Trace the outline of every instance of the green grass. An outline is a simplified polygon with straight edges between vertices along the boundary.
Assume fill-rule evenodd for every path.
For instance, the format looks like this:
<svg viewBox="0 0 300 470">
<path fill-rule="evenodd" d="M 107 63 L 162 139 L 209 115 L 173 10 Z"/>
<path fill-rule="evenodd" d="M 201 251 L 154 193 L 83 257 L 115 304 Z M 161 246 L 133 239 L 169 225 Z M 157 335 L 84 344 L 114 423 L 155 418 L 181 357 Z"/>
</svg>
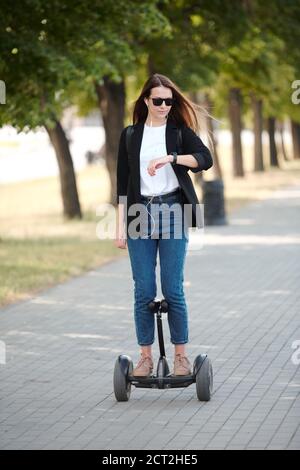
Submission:
<svg viewBox="0 0 300 470">
<path fill-rule="evenodd" d="M 79 275 L 87 270 L 109 261 L 120 255 L 119 251 L 110 240 L 88 241 L 74 237 L 57 237 L 53 238 L 21 239 L 0 239 L 0 305 L 20 299 L 24 299 L 41 289 L 66 280 L 71 277 Z"/>
<path fill-rule="evenodd" d="M 28 298 L 40 290 L 78 275 L 118 257 L 126 255 L 126 251 L 116 248 L 112 239 L 98 239 L 96 232 L 97 224 L 100 219 L 96 214 L 97 207 L 106 201 L 109 188 L 108 177 L 105 169 L 100 166 L 94 166 L 77 173 L 77 182 L 83 215 L 82 219 L 69 220 L 63 219 L 58 178 L 52 177 L 36 180 L 0 185 L 0 305 L 4 305 L 21 299 Z"/>
</svg>

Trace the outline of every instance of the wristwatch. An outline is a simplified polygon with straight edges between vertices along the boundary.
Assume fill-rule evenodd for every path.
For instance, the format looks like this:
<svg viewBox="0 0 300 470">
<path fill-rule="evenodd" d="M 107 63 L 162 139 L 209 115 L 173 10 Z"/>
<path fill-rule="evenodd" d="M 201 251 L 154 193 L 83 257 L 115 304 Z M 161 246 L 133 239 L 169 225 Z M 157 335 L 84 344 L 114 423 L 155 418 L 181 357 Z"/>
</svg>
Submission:
<svg viewBox="0 0 300 470">
<path fill-rule="evenodd" d="M 172 152 L 169 154 L 173 155 L 173 159 L 172 164 L 176 164 L 177 162 L 177 152 Z"/>
</svg>

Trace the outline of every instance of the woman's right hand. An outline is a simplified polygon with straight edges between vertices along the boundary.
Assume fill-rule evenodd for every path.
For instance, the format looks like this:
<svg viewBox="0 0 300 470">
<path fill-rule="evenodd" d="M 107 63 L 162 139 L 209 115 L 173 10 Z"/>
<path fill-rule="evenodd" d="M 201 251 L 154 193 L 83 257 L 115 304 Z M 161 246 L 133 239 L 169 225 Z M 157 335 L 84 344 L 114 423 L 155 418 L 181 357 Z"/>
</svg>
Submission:
<svg viewBox="0 0 300 470">
<path fill-rule="evenodd" d="M 122 249 L 126 249 L 127 247 L 127 241 L 126 236 L 124 231 L 120 231 L 116 236 L 115 243 L 116 247 Z"/>
</svg>

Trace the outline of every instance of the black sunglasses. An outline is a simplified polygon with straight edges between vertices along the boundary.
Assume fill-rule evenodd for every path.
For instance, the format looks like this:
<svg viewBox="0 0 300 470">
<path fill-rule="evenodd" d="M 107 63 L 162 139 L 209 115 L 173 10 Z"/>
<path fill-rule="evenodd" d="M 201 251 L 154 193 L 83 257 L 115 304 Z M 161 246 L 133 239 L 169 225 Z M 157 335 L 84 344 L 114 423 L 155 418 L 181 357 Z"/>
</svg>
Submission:
<svg viewBox="0 0 300 470">
<path fill-rule="evenodd" d="M 172 106 L 174 104 L 175 100 L 174 98 L 164 98 L 166 99 L 160 98 L 154 98 L 148 97 L 151 99 L 152 99 L 154 106 L 159 106 L 164 102 L 165 102 L 166 106 Z"/>
</svg>

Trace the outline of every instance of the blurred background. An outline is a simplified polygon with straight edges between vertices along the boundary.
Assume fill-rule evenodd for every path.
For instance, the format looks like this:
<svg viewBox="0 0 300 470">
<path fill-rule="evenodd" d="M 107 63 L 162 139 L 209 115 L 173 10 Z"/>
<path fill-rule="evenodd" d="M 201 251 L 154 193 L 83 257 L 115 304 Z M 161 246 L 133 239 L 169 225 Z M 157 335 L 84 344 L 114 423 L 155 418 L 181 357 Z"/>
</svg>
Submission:
<svg viewBox="0 0 300 470">
<path fill-rule="evenodd" d="M 265 197 L 274 189 L 299 182 L 300 170 L 300 1 L 266 0 L 179 0 L 169 1 L 97 0 L 71 1 L 17 0 L 11 3 L 1 0 L 0 31 L 0 305 L 12 302 L 120 256 L 127 256 L 127 251 L 115 248 L 113 239 L 97 239 L 98 207 L 107 203 L 116 204 L 116 168 L 119 137 L 124 126 L 131 124 L 134 103 L 149 75 L 156 72 L 166 75 L 195 103 L 201 106 L 199 135 L 210 148 L 215 163 L 209 171 L 190 175 L 194 182 L 200 201 L 205 204 L 205 225 L 225 225 L 230 223 L 230 214 L 243 205 Z"/>
</svg>

